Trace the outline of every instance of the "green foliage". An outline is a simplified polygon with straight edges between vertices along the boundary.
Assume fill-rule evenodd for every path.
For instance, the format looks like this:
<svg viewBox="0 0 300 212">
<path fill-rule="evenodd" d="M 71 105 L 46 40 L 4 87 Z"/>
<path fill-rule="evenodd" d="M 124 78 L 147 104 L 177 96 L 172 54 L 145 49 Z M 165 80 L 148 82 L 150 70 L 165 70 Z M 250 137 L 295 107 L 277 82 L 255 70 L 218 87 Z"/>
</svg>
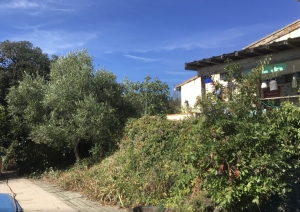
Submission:
<svg viewBox="0 0 300 212">
<path fill-rule="evenodd" d="M 299 143 L 299 121 L 300 115 L 298 109 L 290 105 L 283 105 L 281 109 L 265 116 L 261 116 L 259 121 L 227 120 L 218 120 L 215 125 L 210 127 L 209 131 L 203 132 L 203 145 L 207 147 L 199 152 L 201 156 L 199 165 L 201 176 L 204 180 L 203 187 L 211 194 L 212 198 L 216 203 L 224 208 L 230 209 L 235 208 L 243 209 L 255 207 L 266 201 L 273 195 L 283 196 L 293 188 L 293 183 L 298 181 L 299 175 L 299 154 L 297 150 Z M 294 114 L 287 111 L 294 110 Z M 297 123 L 293 122 L 297 119 Z"/>
<path fill-rule="evenodd" d="M 15 139 L 21 137 L 27 137 L 33 128 L 44 120 L 45 112 L 46 112 L 43 106 L 43 100 L 46 84 L 46 82 L 44 78 L 38 75 L 37 77 L 27 74 L 25 74 L 22 81 L 20 81 L 19 85 L 11 88 L 9 94 L 7 95 L 8 109 L 9 112 L 12 117 L 11 123 L 13 127 L 10 132 L 13 134 Z"/>
<path fill-rule="evenodd" d="M 45 76 L 49 75 L 50 67 L 50 60 L 47 54 L 42 53 L 42 50 L 38 47 L 34 47 L 31 43 L 27 41 L 12 42 L 8 41 L 0 42 L 0 104 L 6 105 L 5 99 L 10 87 L 18 85 L 19 81 L 23 80 L 23 74 L 25 73 L 36 76 L 38 75 Z"/>
<path fill-rule="evenodd" d="M 55 176 L 65 187 L 82 191 L 91 198 L 104 202 L 130 206 L 142 204 L 149 205 L 163 205 L 178 211 L 211 211 L 215 209 L 222 211 L 297 211 L 300 205 L 298 200 L 300 196 L 299 190 L 300 114 L 299 109 L 290 103 L 283 103 L 280 108 L 270 111 L 265 114 L 261 113 L 258 84 L 260 77 L 260 70 L 266 63 L 262 62 L 246 76 L 234 74 L 240 69 L 238 65 L 230 64 L 227 68 L 236 87 L 231 91 L 232 101 L 224 102 L 210 95 L 198 102 L 202 112 L 200 119 L 192 119 L 175 122 L 169 121 L 161 117 L 152 118 L 147 116 L 140 119 L 128 121 L 120 145 L 120 150 L 100 163 L 90 168 L 88 164 L 78 164 L 68 171 Z"/>
<path fill-rule="evenodd" d="M 29 85 L 35 80 L 27 80 L 28 89 L 20 88 L 21 91 L 28 94 L 26 95 L 19 94 L 13 87 L 18 86 L 25 76 L 25 78 L 33 78 L 41 76 L 48 76 L 50 69 L 50 61 L 47 54 L 42 53 L 41 49 L 33 46 L 29 41 L 12 42 L 8 41 L 0 42 L 0 106 L 3 104 L 4 108 L 1 107 L 0 130 L 0 146 L 7 148 L 12 144 L 12 140 L 28 136 L 28 130 L 31 127 L 24 124 L 26 123 L 22 120 L 22 114 L 27 113 L 28 116 L 36 121 L 41 118 L 39 112 L 35 112 L 35 110 L 40 111 L 39 104 L 39 99 L 37 95 L 41 93 L 38 89 L 36 84 Z M 7 95 L 11 88 L 14 90 L 15 97 L 20 97 L 20 99 L 13 99 L 15 105 L 18 105 L 19 108 L 15 108 L 12 110 L 17 110 L 17 114 L 13 116 L 7 108 Z M 26 107 L 24 104 L 31 102 L 31 104 Z M 20 125 L 13 125 L 17 123 Z"/>
<path fill-rule="evenodd" d="M 281 209 L 292 203 L 287 200 L 288 193 L 297 187 L 299 176 L 299 151 L 297 150 L 299 145 L 300 114 L 298 108 L 289 103 L 282 104 L 278 110 L 274 110 L 265 114 L 261 114 L 261 107 L 259 97 L 259 90 L 260 72 L 265 64 L 263 61 L 246 76 L 236 76 L 235 85 L 237 92 L 232 92 L 232 101 L 224 102 L 210 95 L 204 100 L 198 102 L 202 109 L 205 122 L 200 138 L 203 146 L 199 150 L 199 155 L 197 164 L 200 176 L 203 181 L 202 188 L 208 191 L 211 196 L 213 201 L 222 208 L 229 211 L 233 211 L 237 208 L 240 210 L 259 210 L 259 206 L 263 208 L 269 205 L 269 201 L 278 197 L 281 201 L 276 200 L 277 210 Z"/>
<path fill-rule="evenodd" d="M 120 147 L 124 153 L 123 157 L 119 157 L 120 163 L 125 165 L 119 178 L 118 187 L 122 195 L 129 197 L 127 204 L 152 204 L 156 205 L 160 202 L 165 204 L 172 205 L 176 204 L 184 197 L 191 192 L 192 186 L 192 182 L 196 177 L 196 171 L 192 165 L 188 162 L 194 139 L 192 129 L 190 129 L 193 120 L 188 120 L 180 122 L 174 122 L 159 118 L 153 118 L 145 117 L 137 121 L 129 122 L 126 127 L 124 137 Z M 181 134 L 186 136 L 183 141 Z"/>
<path fill-rule="evenodd" d="M 8 171 L 13 171 L 17 170 L 16 156 L 15 149 L 17 147 L 18 143 L 17 141 L 13 141 L 7 150 L 6 154 L 5 159 L 3 162 L 3 170 Z"/>
<path fill-rule="evenodd" d="M 72 169 L 54 175 L 64 187 L 82 191 L 91 198 L 107 203 L 119 204 L 123 206 L 146 205 L 163 205 L 178 211 L 211 211 L 215 208 L 226 211 L 286 211 L 300 207 L 299 200 L 300 113 L 298 108 L 289 103 L 282 104 L 280 108 L 270 111 L 265 114 L 261 112 L 260 90 L 261 70 L 268 63 L 269 58 L 259 64 L 247 75 L 242 75 L 238 64 L 229 62 L 226 68 L 232 87 L 228 90 L 229 101 L 225 102 L 210 93 L 203 99 L 198 99 L 196 106 L 201 109 L 202 114 L 198 120 L 194 118 L 173 122 L 159 116 L 153 118 L 148 116 L 138 119 L 132 119 L 127 122 L 124 132 L 123 127 L 128 117 L 135 116 L 165 114 L 168 109 L 169 86 L 157 79 L 152 80 L 148 75 L 143 82 L 134 83 L 125 79 L 121 85 L 116 82 L 116 76 L 106 70 L 93 70 L 91 58 L 84 49 L 61 57 L 55 57 L 51 64 L 51 73 L 48 79 L 35 73 L 45 69 L 37 69 L 24 75 L 7 71 L 16 64 L 2 62 L 0 71 L 1 89 L 14 85 L 7 96 L 8 108 L 0 107 L 1 146 L 9 139 L 6 130 L 14 125 L 11 135 L 15 140 L 7 150 L 3 168 L 9 170 L 18 168 L 20 173 L 38 172 L 50 167 L 57 167 L 63 161 L 68 161 L 73 148 L 76 158 L 80 158 L 80 145 L 88 145 L 94 160 L 78 161 Z M 114 151 L 119 147 L 119 151 L 94 166 L 90 165 Z M 23 79 L 19 83 L 5 84 L 8 76 L 15 80 Z M 28 47 L 33 48 L 27 43 L 21 43 Z"/>
<path fill-rule="evenodd" d="M 8 131 L 9 133 L 10 126 L 9 117 L 7 112 L 5 108 L 6 107 L 4 107 L 0 105 L 0 155 L 1 153 L 1 152 L 5 152 L 5 148 L 8 148 L 10 141 Z"/>
<path fill-rule="evenodd" d="M 96 157 L 101 157 L 116 149 L 117 145 L 117 141 L 121 135 L 122 128 L 128 116 L 127 108 L 122 96 L 123 89 L 121 85 L 116 82 L 116 77 L 113 73 L 103 70 L 93 70 L 92 60 L 85 50 L 68 53 L 68 55 L 57 58 L 51 62 L 51 71 L 48 82 L 41 76 L 25 75 L 23 81 L 17 86 L 12 88 L 7 98 L 9 105 L 8 109 L 13 118 L 14 134 L 19 138 L 23 137 L 26 141 L 31 140 L 40 145 L 44 144 L 61 152 L 69 151 L 73 149 L 77 159 L 81 158 L 80 145 L 82 144 L 92 148 L 92 154 Z"/>
<path fill-rule="evenodd" d="M 198 181 L 197 169 L 193 167 L 193 163 L 196 159 L 195 145 L 200 145 L 197 136 L 201 123 L 194 119 L 173 122 L 161 117 L 152 118 L 147 116 L 137 120 L 133 119 L 127 122 L 123 138 L 120 144 L 120 150 L 110 157 L 106 158 L 99 164 L 90 168 L 85 164 L 77 165 L 70 170 L 64 173 L 58 178 L 61 184 L 67 188 L 83 191 L 88 197 L 107 203 L 116 203 L 127 206 L 143 204 L 148 205 L 163 205 L 167 207 L 173 207 L 177 208 L 182 203 L 182 199 L 187 198 L 194 191 L 195 199 L 198 194 L 196 187 L 198 187 Z"/>
<path fill-rule="evenodd" d="M 259 120 L 261 113 L 261 103 L 259 98 L 260 94 L 260 83 L 261 71 L 266 64 L 268 64 L 269 58 L 266 58 L 266 61 L 258 62 L 257 67 L 253 68 L 251 72 L 247 75 L 241 75 L 241 72 L 239 64 L 228 62 L 229 64 L 225 69 L 228 74 L 228 79 L 229 84 L 227 93 L 229 101 L 225 101 L 218 98 L 215 94 L 209 93 L 203 98 L 198 98 L 195 107 L 201 108 L 202 115 L 205 119 L 208 126 L 213 125 L 216 120 L 226 119 L 228 118 L 241 119 L 246 121 L 249 119 L 258 118 Z"/>
<path fill-rule="evenodd" d="M 169 102 L 168 109 L 167 113 L 170 114 L 176 114 L 181 113 L 181 104 L 180 93 L 178 91 L 174 91 L 172 95 L 169 99 L 168 102 Z"/>
<path fill-rule="evenodd" d="M 144 115 L 153 115 L 166 114 L 168 110 L 168 106 L 169 88 L 167 84 L 163 82 L 156 78 L 152 81 L 150 76 L 145 77 L 143 82 L 132 82 L 125 78 L 122 83 L 125 89 L 124 94 L 125 101 L 129 102 L 133 106 L 135 115 L 136 117 L 140 117 Z"/>
<path fill-rule="evenodd" d="M 71 156 L 71 152 L 66 152 L 58 151 L 57 149 L 49 147 L 44 144 L 37 144 L 30 140 L 21 139 L 18 141 L 13 141 L 7 151 L 4 161 L 3 165 L 3 169 L 9 171 L 15 171 L 17 170 L 19 174 L 26 174 L 41 173 L 49 167 L 53 167 L 58 168 L 69 166 L 71 161 L 75 160 L 70 160 Z"/>
</svg>

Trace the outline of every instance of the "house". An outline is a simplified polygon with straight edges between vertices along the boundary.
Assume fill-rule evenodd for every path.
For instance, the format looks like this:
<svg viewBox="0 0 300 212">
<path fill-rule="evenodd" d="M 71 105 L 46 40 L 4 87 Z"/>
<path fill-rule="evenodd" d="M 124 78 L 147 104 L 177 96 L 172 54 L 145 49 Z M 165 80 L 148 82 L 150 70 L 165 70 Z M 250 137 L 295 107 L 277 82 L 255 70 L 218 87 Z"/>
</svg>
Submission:
<svg viewBox="0 0 300 212">
<path fill-rule="evenodd" d="M 270 64 L 262 71 L 262 75 L 276 72 L 276 74 L 278 89 L 272 89 L 264 83 L 262 89 L 262 100 L 275 100 L 279 104 L 283 101 L 287 100 L 299 103 L 298 87 L 292 86 L 293 79 L 298 80 L 298 84 L 299 86 L 300 70 L 300 19 L 247 46 L 241 50 L 228 53 L 203 59 L 185 63 L 185 70 L 190 70 L 197 71 L 197 76 L 194 77 L 176 86 L 177 90 L 181 91 L 182 105 L 184 108 L 187 102 L 191 107 L 195 102 L 197 96 L 203 97 L 211 88 L 207 87 L 206 79 L 212 77 L 214 81 L 218 81 L 226 86 L 227 84 L 225 77 L 226 75 L 224 69 L 226 65 L 225 61 L 229 59 L 240 64 L 242 72 L 246 73 L 257 65 L 257 61 L 263 60 L 267 56 L 271 56 Z"/>
<path fill-rule="evenodd" d="M 201 78 L 197 76 L 195 76 L 191 78 L 176 86 L 175 88 L 176 90 L 180 90 L 181 94 L 181 105 L 183 108 L 192 107 L 196 102 L 196 100 L 197 96 L 201 96 L 201 89 L 198 88 L 201 88 Z"/>
</svg>

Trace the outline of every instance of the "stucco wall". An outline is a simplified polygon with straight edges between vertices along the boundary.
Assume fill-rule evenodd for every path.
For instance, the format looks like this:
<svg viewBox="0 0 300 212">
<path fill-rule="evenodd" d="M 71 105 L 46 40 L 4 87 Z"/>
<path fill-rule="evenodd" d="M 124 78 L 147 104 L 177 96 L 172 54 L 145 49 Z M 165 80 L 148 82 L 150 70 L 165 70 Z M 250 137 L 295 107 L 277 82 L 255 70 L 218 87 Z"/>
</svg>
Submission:
<svg viewBox="0 0 300 212">
<path fill-rule="evenodd" d="M 184 108 L 186 106 L 185 102 L 187 101 L 190 107 L 193 107 L 196 101 L 196 97 L 200 95 L 201 97 L 201 79 L 199 76 L 197 79 L 193 80 L 192 81 L 181 86 L 181 104 Z"/>
</svg>

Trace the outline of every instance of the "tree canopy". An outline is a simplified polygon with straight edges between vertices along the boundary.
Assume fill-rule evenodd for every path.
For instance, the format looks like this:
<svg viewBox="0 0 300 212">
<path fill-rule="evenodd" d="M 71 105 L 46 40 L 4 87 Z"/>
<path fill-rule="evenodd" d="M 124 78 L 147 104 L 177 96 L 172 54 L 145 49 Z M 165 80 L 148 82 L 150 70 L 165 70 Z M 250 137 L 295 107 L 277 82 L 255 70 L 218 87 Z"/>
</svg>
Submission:
<svg viewBox="0 0 300 212">
<path fill-rule="evenodd" d="M 50 67 L 50 60 L 47 54 L 44 54 L 39 47 L 34 47 L 32 43 L 26 41 L 12 42 L 7 40 L 0 43 L 0 104 L 6 105 L 5 97 L 8 92 L 8 89 L 12 86 L 17 85 L 20 80 L 22 80 L 24 73 L 36 76 L 38 75 L 45 76 L 49 75 Z"/>
<path fill-rule="evenodd" d="M 168 106 L 168 85 L 155 78 L 152 82 L 150 76 L 146 77 L 142 83 L 126 81 L 126 83 L 118 83 L 114 74 L 103 69 L 94 70 L 92 58 L 86 50 L 74 51 L 60 57 L 56 56 L 50 61 L 47 56 L 38 47 L 34 47 L 28 42 L 11 42 L 7 41 L 2 43 L 2 55 L 0 74 L 3 86 L 2 99 L 7 105 L 7 114 L 11 119 L 9 123 L 14 127 L 10 129 L 11 141 L 15 140 L 12 149 L 18 150 L 17 157 L 23 166 L 31 164 L 30 170 L 34 170 L 36 165 L 43 166 L 54 157 L 58 158 L 73 151 L 76 158 L 80 159 L 89 155 L 98 158 L 110 153 L 115 150 L 122 134 L 125 123 L 129 117 L 140 117 L 146 114 L 154 115 L 166 113 Z M 33 148 L 40 152 L 38 158 L 26 151 Z M 31 162 L 41 159 L 42 155 L 48 155 L 44 157 L 43 162 Z M 23 50 L 33 54 L 22 54 Z M 47 147 L 50 154 L 58 154 L 57 156 L 47 154 Z M 52 164 L 58 161 L 53 160 Z"/>
<path fill-rule="evenodd" d="M 134 106 L 136 115 L 140 117 L 144 115 L 149 115 L 166 114 L 168 110 L 169 104 L 169 87 L 166 82 L 162 82 L 157 78 L 151 81 L 151 76 L 145 77 L 143 82 L 132 82 L 125 78 L 122 83 L 124 86 L 124 98 L 128 101 Z"/>
<path fill-rule="evenodd" d="M 83 142 L 88 143 L 92 146 L 95 154 L 103 154 L 103 151 L 109 151 L 115 147 L 121 127 L 125 117 L 121 115 L 122 103 L 122 86 L 116 82 L 116 77 L 113 73 L 103 70 L 93 70 L 92 60 L 85 50 L 68 53 L 70 54 L 59 58 L 51 64 L 51 71 L 48 82 L 42 77 L 34 77 L 28 74 L 20 83 L 18 87 L 12 88 L 8 96 L 9 110 L 14 116 L 14 123 L 17 129 L 24 131 L 29 131 L 29 138 L 38 143 L 44 143 L 50 146 L 60 149 L 68 149 L 73 148 L 77 159 L 81 157 L 78 149 L 78 145 Z"/>
</svg>

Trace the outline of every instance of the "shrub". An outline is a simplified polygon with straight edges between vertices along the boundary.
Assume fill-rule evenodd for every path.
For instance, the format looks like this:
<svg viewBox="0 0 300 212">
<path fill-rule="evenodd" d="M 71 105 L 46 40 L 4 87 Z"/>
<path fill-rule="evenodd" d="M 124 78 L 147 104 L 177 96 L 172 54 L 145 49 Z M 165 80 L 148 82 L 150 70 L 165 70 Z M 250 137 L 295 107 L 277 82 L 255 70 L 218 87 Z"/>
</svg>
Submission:
<svg viewBox="0 0 300 212">
<path fill-rule="evenodd" d="M 199 142 L 197 135 L 200 131 L 199 124 L 202 124 L 195 119 L 174 122 L 161 117 L 152 117 L 146 116 L 140 119 L 133 119 L 129 121 L 126 126 L 123 138 L 119 146 L 120 150 L 110 157 L 104 159 L 101 163 L 90 168 L 85 162 L 76 164 L 71 170 L 61 174 L 60 183 L 67 188 L 84 191 L 89 197 L 106 203 L 113 203 L 126 206 L 145 205 L 163 205 L 174 208 L 181 204 L 184 198 L 188 198 L 198 185 L 197 169 L 192 165 L 196 158 L 197 146 Z M 198 192 L 194 192 L 194 196 L 198 196 Z"/>
<path fill-rule="evenodd" d="M 18 170 L 18 173 L 22 175 L 23 174 L 41 173 L 48 168 L 53 167 L 65 167 L 73 163 L 75 159 L 70 152 L 62 152 L 58 151 L 53 148 L 49 147 L 44 144 L 37 144 L 30 140 L 24 140 L 17 141 L 13 141 L 9 148 L 8 147 L 7 153 L 4 160 L 3 169 L 9 171 L 14 171 Z"/>
<path fill-rule="evenodd" d="M 17 170 L 16 156 L 15 149 L 18 144 L 17 141 L 13 141 L 7 150 L 6 155 L 3 162 L 3 170 L 6 171 L 13 171 Z"/>
</svg>

